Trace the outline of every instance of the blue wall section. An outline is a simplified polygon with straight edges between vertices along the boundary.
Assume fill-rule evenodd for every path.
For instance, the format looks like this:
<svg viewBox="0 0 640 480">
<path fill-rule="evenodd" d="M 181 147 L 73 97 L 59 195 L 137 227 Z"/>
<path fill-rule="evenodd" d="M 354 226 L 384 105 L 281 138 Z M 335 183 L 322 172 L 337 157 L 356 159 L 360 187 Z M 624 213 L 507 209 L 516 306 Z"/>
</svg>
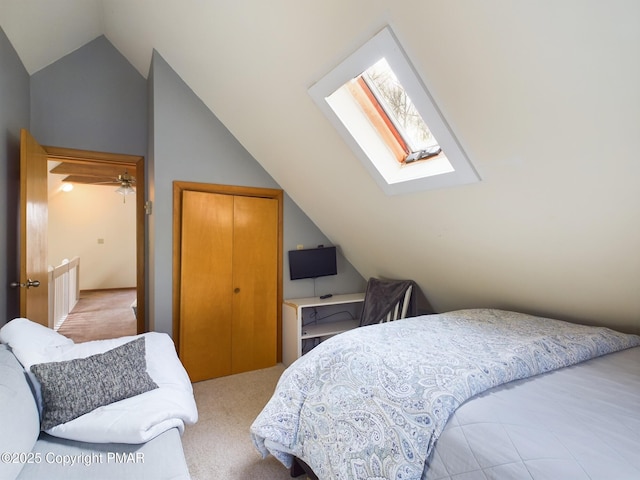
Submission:
<svg viewBox="0 0 640 480">
<path fill-rule="evenodd" d="M 19 163 L 20 129 L 29 127 L 29 76 L 18 56 L 2 29 L 0 29 L 0 193 L 0 254 L 3 260 L 0 264 L 0 326 L 19 315 L 19 291 L 8 286 L 11 282 L 19 280 L 19 256 L 18 243 L 19 221 Z"/>
<path fill-rule="evenodd" d="M 31 132 L 40 144 L 53 146 L 147 156 L 147 82 L 105 37 L 101 36 L 49 66 L 32 75 L 31 80 Z"/>
</svg>

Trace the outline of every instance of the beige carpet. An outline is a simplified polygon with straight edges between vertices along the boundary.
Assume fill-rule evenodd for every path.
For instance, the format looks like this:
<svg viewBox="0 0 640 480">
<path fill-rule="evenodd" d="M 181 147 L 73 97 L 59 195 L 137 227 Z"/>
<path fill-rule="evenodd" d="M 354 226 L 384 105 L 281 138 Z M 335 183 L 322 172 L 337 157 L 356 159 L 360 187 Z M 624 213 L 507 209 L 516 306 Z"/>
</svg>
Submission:
<svg viewBox="0 0 640 480">
<path fill-rule="evenodd" d="M 263 460 L 253 445 L 249 430 L 251 424 L 273 393 L 276 383 L 284 369 L 283 364 L 271 368 L 194 383 L 194 392 L 199 414 L 199 420 L 195 425 L 187 426 L 182 439 L 187 463 L 193 480 L 291 480 L 289 470 L 271 456 Z"/>
</svg>

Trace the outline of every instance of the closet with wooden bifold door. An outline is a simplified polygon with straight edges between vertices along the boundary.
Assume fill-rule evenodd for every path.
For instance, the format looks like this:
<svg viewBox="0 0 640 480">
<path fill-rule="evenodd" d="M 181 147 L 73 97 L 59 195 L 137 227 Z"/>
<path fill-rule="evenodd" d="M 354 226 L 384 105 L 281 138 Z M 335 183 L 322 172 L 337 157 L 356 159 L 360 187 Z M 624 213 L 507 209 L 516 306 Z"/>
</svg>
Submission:
<svg viewBox="0 0 640 480">
<path fill-rule="evenodd" d="M 282 250 L 282 190 L 179 182 L 174 182 L 174 334 L 180 358 L 193 382 L 274 366 L 281 358 Z"/>
</svg>

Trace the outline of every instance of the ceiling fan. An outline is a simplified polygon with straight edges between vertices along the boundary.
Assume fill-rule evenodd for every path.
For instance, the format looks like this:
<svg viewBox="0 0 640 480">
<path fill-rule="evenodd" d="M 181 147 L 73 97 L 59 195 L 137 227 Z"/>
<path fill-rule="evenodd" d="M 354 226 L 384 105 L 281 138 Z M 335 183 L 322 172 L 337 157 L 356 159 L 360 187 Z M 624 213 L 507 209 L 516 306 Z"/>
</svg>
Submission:
<svg viewBox="0 0 640 480">
<path fill-rule="evenodd" d="M 133 183 L 135 183 L 135 178 L 130 175 L 126 170 L 123 174 L 118 175 L 118 181 L 120 182 L 120 186 L 115 191 L 123 195 L 123 201 L 126 201 L 126 195 L 130 194 L 135 193 L 135 191 L 132 186 Z"/>
<path fill-rule="evenodd" d="M 57 165 L 49 171 L 53 174 L 66 175 L 61 182 L 95 185 L 117 186 L 116 192 L 125 196 L 136 192 L 133 187 L 136 181 L 135 175 L 129 172 L 128 168 L 121 165 L 103 165 L 72 163 L 66 163 L 64 162 Z"/>
</svg>

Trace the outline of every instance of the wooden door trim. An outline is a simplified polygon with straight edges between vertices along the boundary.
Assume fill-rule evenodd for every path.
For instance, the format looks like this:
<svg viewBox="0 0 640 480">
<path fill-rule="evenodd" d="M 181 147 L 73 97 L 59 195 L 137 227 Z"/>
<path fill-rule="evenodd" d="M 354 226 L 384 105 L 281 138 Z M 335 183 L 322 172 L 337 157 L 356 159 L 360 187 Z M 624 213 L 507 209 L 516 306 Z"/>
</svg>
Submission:
<svg viewBox="0 0 640 480">
<path fill-rule="evenodd" d="M 278 201 L 277 250 L 277 320 L 277 361 L 282 362 L 282 310 L 281 306 L 283 301 L 282 270 L 283 255 L 282 251 L 283 239 L 283 191 L 279 189 L 202 183 L 197 182 L 173 181 L 173 249 L 172 253 L 173 263 L 173 339 L 179 354 L 180 336 L 180 274 L 182 207 L 182 193 L 186 190 L 240 196 L 257 197 L 274 199 Z"/>
<path fill-rule="evenodd" d="M 145 196 L 144 157 L 141 156 L 93 151 L 51 146 L 43 146 L 49 160 L 53 161 L 95 165 L 98 164 L 119 165 L 131 167 L 135 167 L 136 189 L 136 263 L 137 326 L 137 333 L 144 333 L 147 329 L 146 325 L 145 268 Z"/>
</svg>

